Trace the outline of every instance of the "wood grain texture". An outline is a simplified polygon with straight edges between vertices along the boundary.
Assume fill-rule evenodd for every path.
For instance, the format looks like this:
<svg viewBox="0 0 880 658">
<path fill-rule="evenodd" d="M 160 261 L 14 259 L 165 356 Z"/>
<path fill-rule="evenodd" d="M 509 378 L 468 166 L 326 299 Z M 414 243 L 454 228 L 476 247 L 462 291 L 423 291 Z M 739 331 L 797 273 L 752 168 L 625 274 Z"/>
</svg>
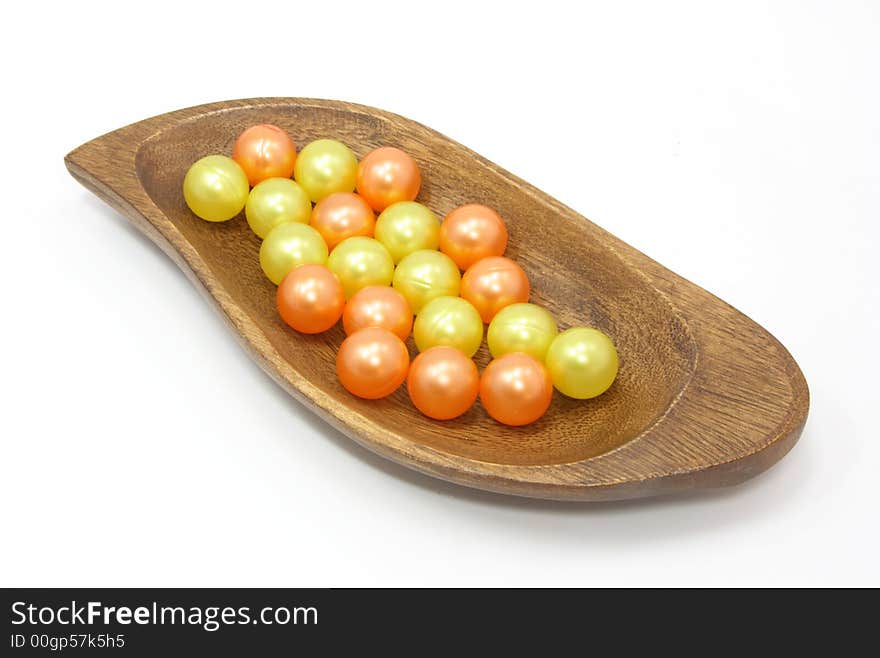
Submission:
<svg viewBox="0 0 880 658">
<path fill-rule="evenodd" d="M 491 491 L 562 500 L 610 500 L 735 484 L 763 471 L 787 453 L 801 434 L 809 406 L 807 384 L 792 357 L 766 330 L 716 297 L 673 273 L 553 199 L 457 143 L 413 121 L 369 107 L 325 100 L 269 98 L 215 103 L 158 116 L 104 135 L 75 149 L 64 160 L 74 178 L 118 210 L 165 251 L 204 295 L 216 305 L 250 355 L 289 393 L 353 439 L 377 453 L 431 475 Z M 424 418 L 412 407 L 403 388 L 386 400 L 366 401 L 351 396 L 339 385 L 334 368 L 335 352 L 343 336 L 341 326 L 317 336 L 299 335 L 281 322 L 275 307 L 274 286 L 263 276 L 258 261 L 259 241 L 241 217 L 219 225 L 198 220 L 186 207 L 180 186 L 189 164 L 207 153 L 230 153 L 234 139 L 245 127 L 266 121 L 288 129 L 299 147 L 320 136 L 341 139 L 360 157 L 380 145 L 396 145 L 413 155 L 423 172 L 420 200 L 441 216 L 463 202 L 480 202 L 496 208 L 509 224 L 509 253 L 531 277 L 533 301 L 550 309 L 561 327 L 595 325 L 614 338 L 622 361 L 618 378 L 608 393 L 589 401 L 574 401 L 557 393 L 549 412 L 537 423 L 521 428 L 504 427 L 492 421 L 478 404 L 460 419 L 440 423 Z M 475 359 L 481 368 L 489 361 L 485 344 Z"/>
</svg>

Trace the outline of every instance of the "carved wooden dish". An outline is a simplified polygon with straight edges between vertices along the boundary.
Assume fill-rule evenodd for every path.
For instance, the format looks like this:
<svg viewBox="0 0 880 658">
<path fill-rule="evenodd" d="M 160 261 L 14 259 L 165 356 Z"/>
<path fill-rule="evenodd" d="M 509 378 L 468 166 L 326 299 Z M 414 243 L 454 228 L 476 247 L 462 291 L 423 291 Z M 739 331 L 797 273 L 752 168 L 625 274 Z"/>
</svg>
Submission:
<svg viewBox="0 0 880 658">
<path fill-rule="evenodd" d="M 808 412 L 808 389 L 800 370 L 785 348 L 767 331 L 719 299 L 673 273 L 553 199 L 457 143 L 413 121 L 369 107 L 324 100 L 271 98 L 216 103 L 160 115 L 105 135 L 74 149 L 64 160 L 70 172 L 82 184 L 119 211 L 162 248 L 219 310 L 250 355 L 290 394 L 359 443 L 384 456 L 428 474 L 465 485 L 498 492 L 563 500 L 608 500 L 735 484 L 761 472 L 785 455 L 799 437 Z M 280 320 L 275 305 L 275 287 L 264 277 L 258 262 L 259 241 L 242 217 L 220 224 L 204 222 L 189 212 L 182 195 L 182 181 L 188 166 L 204 154 L 230 153 L 234 139 L 245 127 L 266 121 L 287 129 L 299 147 L 316 138 L 333 137 L 349 145 L 359 157 L 378 146 L 395 145 L 410 153 L 422 168 L 423 184 L 419 199 L 441 216 L 464 202 L 480 202 L 496 208 L 509 224 L 509 254 L 529 273 L 535 302 L 549 308 L 562 328 L 585 324 L 598 327 L 615 339 L 621 363 L 618 379 L 607 393 L 590 401 L 575 401 L 556 393 L 552 406 L 540 421 L 518 429 L 496 424 L 478 404 L 460 419 L 440 423 L 421 416 L 410 403 L 404 387 L 385 400 L 364 401 L 345 392 L 335 374 L 335 353 L 344 335 L 340 326 L 317 336 L 298 335 Z M 489 361 L 485 344 L 476 357 L 481 368 Z"/>
</svg>

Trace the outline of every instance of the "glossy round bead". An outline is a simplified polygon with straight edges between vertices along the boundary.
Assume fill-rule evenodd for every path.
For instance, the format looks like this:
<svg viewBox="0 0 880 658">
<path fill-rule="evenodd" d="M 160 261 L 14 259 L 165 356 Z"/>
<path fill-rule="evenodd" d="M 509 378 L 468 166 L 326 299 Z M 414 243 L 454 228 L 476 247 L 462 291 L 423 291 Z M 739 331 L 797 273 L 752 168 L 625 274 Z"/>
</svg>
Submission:
<svg viewBox="0 0 880 658">
<path fill-rule="evenodd" d="M 278 285 L 291 270 L 301 265 L 312 264 L 324 265 L 328 257 L 328 250 L 320 234 L 308 225 L 296 222 L 287 222 L 277 226 L 268 233 L 261 246 L 259 256 L 261 266 L 268 279 Z"/>
<path fill-rule="evenodd" d="M 328 267 L 335 273 L 342 283 L 348 300 L 358 291 L 368 286 L 389 286 L 394 272 L 394 262 L 382 244 L 371 238 L 355 236 L 344 240 L 333 249 L 327 261 Z"/>
<path fill-rule="evenodd" d="M 357 190 L 375 210 L 380 212 L 392 204 L 403 201 L 411 201 L 415 199 L 419 191 L 421 180 L 419 169 L 414 159 L 402 150 L 392 147 L 381 147 L 372 151 L 363 158 L 357 170 L 356 185 Z"/>
<path fill-rule="evenodd" d="M 306 191 L 313 202 L 318 202 L 330 194 L 338 192 L 350 192 L 354 191 L 357 168 L 357 160 L 353 152 L 345 145 L 337 140 L 327 139 L 320 139 L 310 143 L 303 148 L 296 160 L 294 172 L 295 179 Z"/>
<path fill-rule="evenodd" d="M 566 396 L 578 399 L 588 399 L 604 393 L 612 384 L 618 372 L 618 356 L 614 344 L 608 336 L 597 329 L 582 327 L 575 327 L 560 333 L 551 344 L 546 356 L 546 363 L 555 387 Z"/>
<path fill-rule="evenodd" d="M 425 249 L 436 250 L 439 244 L 439 221 L 432 211 L 420 203 L 406 201 L 393 204 L 383 211 L 378 217 L 375 228 L 375 236 L 387 249 L 396 263 L 414 251 Z"/>
<path fill-rule="evenodd" d="M 526 425 L 539 419 L 547 410 L 552 400 L 553 386 L 550 376 L 546 368 L 540 361 L 524 353 L 515 352 L 505 355 L 490 362 L 482 374 L 480 385 L 480 399 L 488 414 L 497 421 L 503 424 L 514 426 Z"/>
<path fill-rule="evenodd" d="M 345 303 L 344 293 L 341 284 L 333 273 L 323 265 L 304 265 L 291 271 L 282 281 L 278 288 L 276 300 L 280 315 L 287 324 L 297 331 L 308 334 L 323 332 L 334 326 L 341 316 Z"/>
<path fill-rule="evenodd" d="M 505 257 L 488 257 L 476 262 L 464 273 L 461 283 L 461 296 L 471 302 L 479 312 L 483 322 L 488 324 L 501 309 L 512 304 L 528 302 L 530 291 L 529 280 L 522 268 L 514 261 Z"/>
<path fill-rule="evenodd" d="M 466 204 L 455 209 L 446 216 L 440 228 L 440 250 L 450 256 L 462 270 L 466 270 L 479 260 L 487 257 L 504 255 L 508 240 L 508 232 L 504 222 L 498 213 L 486 206 L 479 204 Z"/>
<path fill-rule="evenodd" d="M 194 214 L 207 221 L 216 222 L 226 221 L 238 215 L 244 207 L 248 197 L 249 189 L 247 177 L 241 167 L 231 158 L 221 155 L 209 155 L 200 159 L 189 168 L 183 181 L 183 193 L 185 201 Z"/>
<path fill-rule="evenodd" d="M 375 216 L 369 205 L 358 194 L 345 192 L 337 192 L 327 196 L 315 205 L 311 215 L 310 225 L 320 232 L 331 251 L 340 242 L 345 239 L 356 236 L 373 237 L 375 222 Z"/>
<path fill-rule="evenodd" d="M 483 341 L 483 323 L 477 310 L 467 301 L 459 297 L 436 297 L 422 307 L 413 326 L 413 339 L 420 353 L 442 344 L 452 347 L 471 357 L 476 353 Z"/>
<path fill-rule="evenodd" d="M 413 329 L 414 340 L 419 351 L 424 351 L 437 346 L 448 346 L 456 348 L 469 357 L 473 356 L 481 346 L 483 335 L 483 324 L 477 311 L 470 303 L 459 297 L 444 296 L 435 298 L 424 305 L 416 318 Z"/>
<path fill-rule="evenodd" d="M 430 418 L 438 420 L 448 420 L 464 414 L 475 402 L 479 392 L 479 374 L 475 363 L 462 352 L 452 347 L 444 346 L 436 346 L 421 353 L 412 361 L 407 380 L 407 388 L 411 401 L 419 411 Z"/>
<path fill-rule="evenodd" d="M 255 186 L 262 181 L 275 177 L 290 178 L 293 172 L 296 158 L 296 149 L 294 143 L 286 131 L 272 124 L 259 124 L 251 127 L 242 132 L 236 140 L 233 147 L 233 158 L 243 169 L 251 186 Z"/>
<path fill-rule="evenodd" d="M 493 357 L 498 358 L 511 352 L 524 352 L 543 362 L 550 345 L 558 333 L 558 327 L 552 315 L 540 306 L 528 303 L 518 303 L 506 307 L 497 313 L 490 324 L 487 333 L 487 343 Z"/>
<path fill-rule="evenodd" d="M 304 223 L 308 223 L 312 210 L 311 202 L 303 188 L 289 178 L 269 178 L 257 184 L 250 192 L 245 208 L 247 222 L 256 235 L 263 239 L 277 225 L 290 221 Z"/>
<path fill-rule="evenodd" d="M 401 293 L 386 285 L 384 286 L 368 286 L 361 289 L 353 295 L 346 305 L 343 314 L 343 324 L 346 334 L 350 335 L 361 329 L 369 327 L 380 327 L 391 331 L 402 340 L 406 340 L 411 332 L 413 324 L 413 313 L 408 303 Z"/>
<path fill-rule="evenodd" d="M 436 297 L 445 296 L 458 296 L 460 288 L 460 274 L 458 268 L 450 258 L 438 251 L 430 250 L 420 250 L 412 253 L 402 259 L 394 272 L 393 285 L 408 301 L 415 314 L 419 313 L 425 304 Z"/>
<path fill-rule="evenodd" d="M 409 356 L 406 346 L 394 333 L 382 328 L 371 327 L 357 331 L 345 339 L 339 349 L 336 362 L 337 373 L 342 384 L 348 391 L 357 396 L 368 399 L 377 399 L 390 395 L 405 381 L 409 366 Z"/>
</svg>

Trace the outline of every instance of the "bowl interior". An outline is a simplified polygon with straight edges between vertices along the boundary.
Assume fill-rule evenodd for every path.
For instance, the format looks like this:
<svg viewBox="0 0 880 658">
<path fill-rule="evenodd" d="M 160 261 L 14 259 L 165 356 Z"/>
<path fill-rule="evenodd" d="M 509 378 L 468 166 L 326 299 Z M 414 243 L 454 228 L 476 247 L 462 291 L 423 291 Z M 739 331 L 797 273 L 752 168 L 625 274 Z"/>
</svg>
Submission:
<svg viewBox="0 0 880 658">
<path fill-rule="evenodd" d="M 662 295 L 601 242 L 598 228 L 570 212 L 562 211 L 450 141 L 415 123 L 357 111 L 306 105 L 281 104 L 208 113 L 157 133 L 140 148 L 136 162 L 138 176 L 148 195 L 196 249 L 228 293 L 256 323 L 279 354 L 322 392 L 340 401 L 380 427 L 402 434 L 414 442 L 454 455 L 497 464 L 544 465 L 574 462 L 600 455 L 633 439 L 663 415 L 686 384 L 694 363 L 694 347 L 684 321 Z M 478 404 L 457 420 L 438 422 L 423 417 L 411 404 L 404 387 L 385 400 L 364 401 L 345 392 L 335 374 L 335 353 L 344 336 L 341 325 L 315 337 L 298 334 L 280 320 L 275 305 L 275 286 L 265 278 L 258 263 L 259 240 L 250 230 L 243 215 L 221 225 L 202 221 L 191 213 L 183 200 L 182 183 L 187 168 L 197 159 L 211 153 L 231 154 L 233 140 L 245 127 L 266 121 L 287 129 L 299 148 L 316 138 L 329 137 L 344 141 L 360 157 L 379 145 L 396 145 L 413 155 L 422 169 L 423 185 L 419 199 L 441 217 L 462 203 L 479 202 L 496 208 L 508 223 L 510 239 L 507 255 L 519 262 L 530 277 L 533 301 L 554 313 L 561 329 L 579 325 L 596 326 L 610 335 L 618 347 L 621 369 L 612 389 L 594 400 L 576 401 L 556 393 L 550 410 L 540 421 L 522 428 L 505 427 L 493 421 Z M 485 341 L 475 359 L 481 370 L 489 361 Z M 410 355 L 418 353 L 409 339 Z"/>
</svg>

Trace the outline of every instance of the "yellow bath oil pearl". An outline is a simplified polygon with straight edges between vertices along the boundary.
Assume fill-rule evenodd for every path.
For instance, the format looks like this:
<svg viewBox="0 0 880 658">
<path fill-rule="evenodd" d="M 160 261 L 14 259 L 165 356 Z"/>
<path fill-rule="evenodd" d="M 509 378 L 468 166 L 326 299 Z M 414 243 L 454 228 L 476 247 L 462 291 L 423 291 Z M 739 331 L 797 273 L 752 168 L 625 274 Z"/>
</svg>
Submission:
<svg viewBox="0 0 880 658">
<path fill-rule="evenodd" d="M 487 332 L 487 344 L 494 359 L 513 352 L 524 352 L 543 362 L 549 346 L 558 334 L 558 327 L 552 315 L 542 307 L 531 303 L 516 303 L 501 309 L 492 319 Z"/>
<path fill-rule="evenodd" d="M 247 222 L 256 235 L 263 239 L 277 225 L 290 221 L 308 224 L 312 210 L 312 206 L 308 195 L 302 187 L 292 180 L 283 178 L 269 178 L 256 185 L 250 192 L 245 208 Z"/>
<path fill-rule="evenodd" d="M 407 255 L 421 249 L 434 250 L 439 248 L 440 224 L 439 219 L 432 211 L 422 204 L 410 201 L 403 201 L 391 205 L 380 214 L 375 226 L 375 236 L 388 250 L 396 264 Z"/>
<path fill-rule="evenodd" d="M 394 273 L 393 286 L 406 298 L 415 314 L 419 313 L 425 304 L 437 297 L 446 296 L 458 296 L 460 290 L 461 276 L 457 265 L 447 256 L 439 251 L 429 250 L 418 250 L 404 257 L 398 265 Z"/>
<path fill-rule="evenodd" d="M 375 239 L 361 236 L 355 236 L 344 240 L 337 245 L 330 254 L 327 264 L 328 268 L 336 274 L 344 288 L 346 299 L 350 299 L 356 292 L 368 286 L 388 286 L 391 282 L 394 271 L 393 260 L 385 247 Z"/>
<path fill-rule="evenodd" d="M 614 344 L 607 335 L 596 329 L 584 327 L 576 327 L 567 330 L 558 335 L 550 346 L 546 356 L 546 363 L 555 387 L 566 396 L 578 399 L 586 399 L 595 397 L 605 392 L 615 380 L 618 370 L 618 355 Z"/>
<path fill-rule="evenodd" d="M 328 256 L 327 246 L 320 234 L 313 227 L 297 222 L 286 222 L 277 226 L 268 233 L 260 248 L 259 259 L 263 271 L 272 282 L 278 285 L 291 270 L 301 265 L 311 264 L 322 265 L 326 263 Z"/>
<path fill-rule="evenodd" d="M 183 194 L 186 203 L 193 213 L 202 219 L 213 222 L 222 222 L 231 219 L 240 213 L 247 201 L 249 190 L 248 179 L 243 169 L 231 158 L 221 155 L 210 155 L 200 159 L 191 166 L 185 176 L 183 184 Z"/>
<path fill-rule="evenodd" d="M 448 346 L 456 348 L 469 357 L 473 356 L 478 350 L 483 338 L 483 325 L 480 315 L 474 306 L 460 297 L 440 296 L 425 304 L 416 318 L 413 330 L 414 341 L 420 352 L 439 346 Z"/>
<path fill-rule="evenodd" d="M 294 178 L 308 193 L 312 201 L 316 203 L 328 195 L 338 192 L 354 192 L 358 164 L 355 154 L 344 144 L 334 139 L 320 139 L 310 143 L 304 147 L 297 157 L 294 168 Z"/>
</svg>

